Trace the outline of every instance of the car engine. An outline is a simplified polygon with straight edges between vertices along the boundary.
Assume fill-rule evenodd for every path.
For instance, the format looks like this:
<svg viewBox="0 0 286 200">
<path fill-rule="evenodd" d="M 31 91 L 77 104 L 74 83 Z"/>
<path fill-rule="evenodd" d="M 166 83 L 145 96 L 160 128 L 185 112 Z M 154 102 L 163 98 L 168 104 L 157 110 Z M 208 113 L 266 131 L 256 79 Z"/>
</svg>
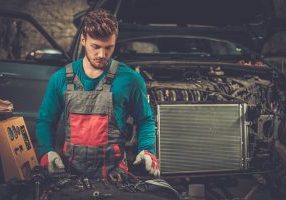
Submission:
<svg viewBox="0 0 286 200">
<path fill-rule="evenodd" d="M 256 173 L 271 173 L 271 179 L 286 184 L 286 152 L 285 85 L 281 84 L 281 77 L 273 70 L 264 65 L 256 66 L 252 65 L 230 64 L 221 63 L 215 66 L 211 63 L 195 63 L 187 64 L 183 62 L 176 63 L 172 62 L 145 63 L 141 64 L 131 64 L 132 67 L 142 75 L 146 82 L 148 97 L 156 118 L 157 126 L 158 154 L 161 164 L 161 174 L 166 177 L 170 176 L 175 177 L 183 175 L 191 176 L 195 174 L 231 174 L 235 172 Z M 200 124 L 196 127 L 195 122 Z"/>
</svg>

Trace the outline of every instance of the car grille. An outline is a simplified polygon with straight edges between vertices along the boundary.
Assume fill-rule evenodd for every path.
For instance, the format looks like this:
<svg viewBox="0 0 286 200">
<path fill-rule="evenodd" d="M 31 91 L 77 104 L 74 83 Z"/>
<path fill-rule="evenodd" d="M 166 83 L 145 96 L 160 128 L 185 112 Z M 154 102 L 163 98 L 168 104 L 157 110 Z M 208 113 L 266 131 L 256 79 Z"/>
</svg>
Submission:
<svg viewBox="0 0 286 200">
<path fill-rule="evenodd" d="M 185 104 L 157 105 L 158 129 L 158 142 L 159 156 L 162 174 L 185 173 L 190 173 L 212 171 L 243 170 L 247 168 L 245 161 L 247 150 L 246 136 L 247 132 L 245 120 L 245 116 L 246 104 Z"/>
</svg>

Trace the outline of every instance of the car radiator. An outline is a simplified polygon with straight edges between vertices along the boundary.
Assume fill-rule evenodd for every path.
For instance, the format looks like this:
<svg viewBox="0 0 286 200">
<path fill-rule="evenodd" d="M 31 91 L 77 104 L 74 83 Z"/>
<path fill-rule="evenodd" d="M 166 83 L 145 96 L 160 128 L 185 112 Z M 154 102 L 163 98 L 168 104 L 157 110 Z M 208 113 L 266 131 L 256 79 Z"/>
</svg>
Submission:
<svg viewBox="0 0 286 200">
<path fill-rule="evenodd" d="M 157 105 L 158 137 L 158 149 L 161 171 L 162 174 L 190 173 L 242 170 L 247 169 L 247 129 L 245 117 L 246 109 L 246 104 L 174 104 L 170 105 Z"/>
</svg>

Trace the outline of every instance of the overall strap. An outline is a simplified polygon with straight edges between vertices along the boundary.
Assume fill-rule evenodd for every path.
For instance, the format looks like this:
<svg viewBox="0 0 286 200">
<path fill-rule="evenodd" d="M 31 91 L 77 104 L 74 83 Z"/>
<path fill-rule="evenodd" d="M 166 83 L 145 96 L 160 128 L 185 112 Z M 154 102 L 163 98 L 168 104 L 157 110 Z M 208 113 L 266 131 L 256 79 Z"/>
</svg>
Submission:
<svg viewBox="0 0 286 200">
<path fill-rule="evenodd" d="M 110 86 L 114 77 L 115 77 L 119 64 L 119 62 L 115 60 L 112 59 L 111 65 L 105 77 L 101 80 L 96 89 L 96 91 L 101 91 L 103 89 L 104 85 L 107 85 L 109 89 L 110 87 Z"/>
<path fill-rule="evenodd" d="M 73 82 L 74 78 L 74 75 L 72 67 L 72 63 L 70 63 L 65 66 L 66 70 L 66 74 L 67 86 L 67 90 L 72 91 L 70 90 L 74 90 L 74 86 Z"/>
<path fill-rule="evenodd" d="M 70 91 L 74 91 L 74 85 L 76 85 L 78 89 L 79 90 L 83 90 L 83 86 L 79 79 L 77 75 L 74 74 L 72 66 L 72 63 L 69 63 L 69 64 L 65 66 L 66 70 L 66 74 L 67 86 L 67 90 Z"/>
<path fill-rule="evenodd" d="M 119 66 L 119 62 L 115 60 L 112 59 L 112 62 L 107 74 L 105 80 L 105 84 L 111 85 L 112 81 L 116 74 L 118 66 Z"/>
</svg>

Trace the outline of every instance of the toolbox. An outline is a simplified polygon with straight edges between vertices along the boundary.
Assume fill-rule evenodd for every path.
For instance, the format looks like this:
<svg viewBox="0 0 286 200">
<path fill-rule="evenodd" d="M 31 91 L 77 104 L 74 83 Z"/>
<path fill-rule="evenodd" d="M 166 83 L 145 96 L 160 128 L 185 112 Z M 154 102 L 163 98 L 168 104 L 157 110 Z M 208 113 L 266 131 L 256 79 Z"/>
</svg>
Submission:
<svg viewBox="0 0 286 200">
<path fill-rule="evenodd" d="M 31 141 L 23 117 L 17 117 L 12 117 L 0 121 L 0 152 L 2 164 L 2 168 L 4 176 L 6 182 L 13 178 L 17 178 L 21 180 L 29 180 L 31 171 L 35 166 L 38 166 L 38 161 Z"/>
</svg>

